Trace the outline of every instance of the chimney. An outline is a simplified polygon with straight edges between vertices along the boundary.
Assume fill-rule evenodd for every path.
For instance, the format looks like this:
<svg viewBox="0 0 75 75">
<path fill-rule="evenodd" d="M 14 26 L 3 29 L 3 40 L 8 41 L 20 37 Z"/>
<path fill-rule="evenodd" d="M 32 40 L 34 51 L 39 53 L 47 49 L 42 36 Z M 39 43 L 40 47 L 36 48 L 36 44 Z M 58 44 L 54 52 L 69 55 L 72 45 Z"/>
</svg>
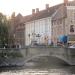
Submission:
<svg viewBox="0 0 75 75">
<path fill-rule="evenodd" d="M 64 0 L 64 5 L 67 5 L 68 4 L 68 0 Z"/>
<path fill-rule="evenodd" d="M 49 4 L 46 4 L 46 9 L 50 8 L 49 7 Z"/>
<path fill-rule="evenodd" d="M 32 14 L 35 14 L 35 9 L 32 9 Z"/>
<path fill-rule="evenodd" d="M 36 13 L 40 12 L 39 11 L 39 8 L 36 8 Z"/>
</svg>

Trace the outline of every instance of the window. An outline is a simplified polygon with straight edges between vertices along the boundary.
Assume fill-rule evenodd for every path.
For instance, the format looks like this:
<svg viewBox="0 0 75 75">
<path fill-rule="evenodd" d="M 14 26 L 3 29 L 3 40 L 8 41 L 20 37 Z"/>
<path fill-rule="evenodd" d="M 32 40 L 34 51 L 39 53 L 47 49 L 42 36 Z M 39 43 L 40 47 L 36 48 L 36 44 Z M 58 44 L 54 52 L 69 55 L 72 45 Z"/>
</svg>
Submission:
<svg viewBox="0 0 75 75">
<path fill-rule="evenodd" d="M 75 19 L 75 12 L 74 14 L 74 21 Z"/>
<path fill-rule="evenodd" d="M 71 25 L 70 28 L 70 32 L 74 32 L 74 25 Z"/>
<path fill-rule="evenodd" d="M 62 18 L 60 21 L 60 24 L 62 24 Z"/>
</svg>

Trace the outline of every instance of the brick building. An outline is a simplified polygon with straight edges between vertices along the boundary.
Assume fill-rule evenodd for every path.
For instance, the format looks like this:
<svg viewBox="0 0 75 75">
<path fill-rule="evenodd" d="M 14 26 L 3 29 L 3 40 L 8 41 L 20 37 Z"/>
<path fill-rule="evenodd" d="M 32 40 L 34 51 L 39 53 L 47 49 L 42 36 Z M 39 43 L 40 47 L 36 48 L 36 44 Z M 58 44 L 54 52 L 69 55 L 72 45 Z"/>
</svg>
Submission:
<svg viewBox="0 0 75 75">
<path fill-rule="evenodd" d="M 25 45 L 25 28 L 23 20 L 24 22 L 24 20 L 22 15 L 20 14 L 18 14 L 15 18 L 15 23 L 16 21 L 15 25 L 15 29 L 14 36 L 15 44 L 17 45 L 21 45 L 22 49 Z"/>
<path fill-rule="evenodd" d="M 64 0 L 64 4 L 61 5 L 54 16 L 53 15 L 52 24 L 52 36 L 54 43 L 58 44 L 57 43 L 58 39 L 59 36 L 64 35 L 71 35 L 75 34 L 75 0 L 73 1 Z"/>
</svg>

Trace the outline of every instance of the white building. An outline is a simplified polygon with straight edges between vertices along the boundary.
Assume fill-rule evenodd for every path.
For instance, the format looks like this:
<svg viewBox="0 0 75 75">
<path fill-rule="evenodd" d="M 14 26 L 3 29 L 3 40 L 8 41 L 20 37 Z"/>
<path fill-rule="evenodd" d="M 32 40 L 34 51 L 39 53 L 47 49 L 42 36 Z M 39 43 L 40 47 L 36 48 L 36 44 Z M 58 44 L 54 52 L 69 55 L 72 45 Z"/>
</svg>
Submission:
<svg viewBox="0 0 75 75">
<path fill-rule="evenodd" d="M 48 38 L 51 39 L 51 18 L 50 17 L 46 18 L 40 19 L 37 20 L 25 23 L 26 25 L 25 24 L 26 29 L 25 33 L 26 31 L 26 45 L 32 44 L 31 43 L 31 41 L 37 41 L 39 43 L 44 43 L 44 37 L 46 36 L 50 37 Z"/>
<path fill-rule="evenodd" d="M 56 11 L 58 9 L 59 5 L 53 7 L 49 7 L 48 3 L 46 6 L 46 9 L 41 11 L 40 12 L 38 8 L 36 9 L 36 13 L 34 8 L 32 11 L 32 15 L 25 16 L 25 45 L 30 45 L 32 41 L 37 41 L 37 43 L 42 44 L 47 44 L 49 39 L 50 41 L 51 39 L 51 33 L 52 29 L 51 31 L 52 20 L 52 16 Z"/>
</svg>

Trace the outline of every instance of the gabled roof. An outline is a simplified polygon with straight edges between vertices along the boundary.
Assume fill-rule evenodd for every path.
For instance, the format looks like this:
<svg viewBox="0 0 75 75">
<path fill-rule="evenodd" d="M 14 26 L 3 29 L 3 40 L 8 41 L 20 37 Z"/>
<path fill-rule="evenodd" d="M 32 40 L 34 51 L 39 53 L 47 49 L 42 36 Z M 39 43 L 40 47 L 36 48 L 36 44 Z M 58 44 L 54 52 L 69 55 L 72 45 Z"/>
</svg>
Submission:
<svg viewBox="0 0 75 75">
<path fill-rule="evenodd" d="M 37 13 L 25 16 L 24 17 L 24 22 L 29 22 L 35 20 L 42 19 L 43 18 L 50 17 L 56 12 L 57 12 L 54 17 L 51 18 L 54 20 L 66 17 L 67 15 L 66 10 L 66 6 L 65 8 L 64 3 L 56 5 L 44 10 L 40 11 Z M 69 1 L 67 5 L 75 6 L 75 0 L 73 1 Z"/>
<path fill-rule="evenodd" d="M 53 20 L 55 20 L 67 17 L 67 10 L 66 6 L 63 5 L 65 4 L 62 4 L 57 11 L 55 15 L 52 19 Z M 75 6 L 75 1 L 69 1 L 67 5 L 68 6 Z"/>
<path fill-rule="evenodd" d="M 23 23 L 23 17 L 20 13 L 15 17 L 15 21 L 18 23 Z"/>
<path fill-rule="evenodd" d="M 67 11 L 65 10 L 67 10 L 65 6 L 63 5 L 65 4 L 62 5 L 58 8 L 56 13 L 52 18 L 52 20 L 55 20 L 67 17 Z"/>
<path fill-rule="evenodd" d="M 16 16 L 17 20 L 18 18 L 22 18 L 23 17 L 20 13 Z"/>
<path fill-rule="evenodd" d="M 44 10 L 40 11 L 37 13 L 25 16 L 24 18 L 24 22 L 29 22 L 35 20 L 44 18 L 52 16 L 53 13 L 57 11 L 56 10 L 63 4 L 59 4 L 59 5 L 54 6 Z"/>
</svg>

